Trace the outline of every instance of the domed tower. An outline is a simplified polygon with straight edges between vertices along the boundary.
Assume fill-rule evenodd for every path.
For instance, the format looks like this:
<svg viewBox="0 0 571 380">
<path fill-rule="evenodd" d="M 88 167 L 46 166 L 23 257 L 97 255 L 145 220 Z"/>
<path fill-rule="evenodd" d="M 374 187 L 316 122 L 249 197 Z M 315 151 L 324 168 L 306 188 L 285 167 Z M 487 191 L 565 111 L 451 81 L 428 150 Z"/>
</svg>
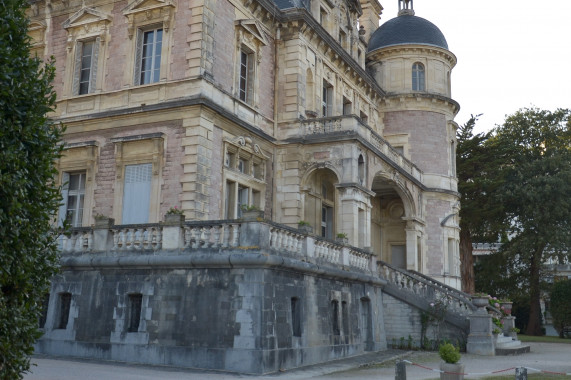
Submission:
<svg viewBox="0 0 571 380">
<path fill-rule="evenodd" d="M 453 120 L 459 109 L 459 104 L 451 98 L 451 72 L 456 63 L 456 57 L 448 48 L 448 44 L 441 30 L 428 20 L 415 16 L 412 0 L 399 0 L 399 16 L 384 23 L 372 34 L 368 45 L 367 68 L 385 92 L 379 107 L 384 137 L 407 158 L 423 171 L 422 209 L 417 217 L 425 223 L 424 258 L 421 271 L 455 286 L 460 276 L 458 248 L 459 236 L 458 220 L 459 198 L 455 168 L 456 134 L 457 125 Z"/>
</svg>

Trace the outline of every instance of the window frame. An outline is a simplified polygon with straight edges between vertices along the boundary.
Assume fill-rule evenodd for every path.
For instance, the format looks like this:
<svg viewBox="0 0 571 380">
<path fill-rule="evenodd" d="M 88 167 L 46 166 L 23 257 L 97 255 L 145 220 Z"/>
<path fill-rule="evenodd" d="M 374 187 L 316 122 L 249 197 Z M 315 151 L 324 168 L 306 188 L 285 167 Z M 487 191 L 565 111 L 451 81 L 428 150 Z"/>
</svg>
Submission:
<svg viewBox="0 0 571 380">
<path fill-rule="evenodd" d="M 422 92 L 426 91 L 426 70 L 424 65 L 420 62 L 415 62 L 412 66 L 412 91 Z"/>
<path fill-rule="evenodd" d="M 334 88 L 332 84 L 327 81 L 328 80 L 323 79 L 322 94 L 322 117 L 328 117 L 333 116 L 333 98 Z"/>
<path fill-rule="evenodd" d="M 136 86 L 151 85 L 159 82 L 163 79 L 162 74 L 162 68 L 164 37 L 164 32 L 163 27 L 156 25 L 147 26 L 143 28 L 139 28 L 137 32 L 137 40 L 136 42 L 134 84 Z M 145 36 L 149 33 L 153 33 L 154 37 L 152 44 L 152 51 L 149 58 L 151 62 L 151 70 L 143 70 L 143 65 L 146 58 L 143 54 L 145 45 L 150 45 L 145 43 Z M 157 49 L 157 36 L 160 31 L 161 38 L 160 45 L 160 49 Z M 149 81 L 144 80 L 144 72 L 150 72 L 151 74 Z M 155 66 L 157 62 L 157 57 L 159 57 L 157 69 Z M 155 78 L 155 72 L 158 70 L 157 76 Z M 160 50 L 158 54 L 156 50 Z"/>
</svg>

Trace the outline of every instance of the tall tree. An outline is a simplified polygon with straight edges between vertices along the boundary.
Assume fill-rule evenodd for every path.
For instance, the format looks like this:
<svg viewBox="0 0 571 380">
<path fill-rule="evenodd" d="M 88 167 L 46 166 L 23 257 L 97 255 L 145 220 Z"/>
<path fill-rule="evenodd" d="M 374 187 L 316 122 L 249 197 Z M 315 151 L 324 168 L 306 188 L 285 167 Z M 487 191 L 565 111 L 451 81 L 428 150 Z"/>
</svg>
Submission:
<svg viewBox="0 0 571 380">
<path fill-rule="evenodd" d="M 55 98 L 51 83 L 55 75 L 52 63 L 43 64 L 39 59 L 29 57 L 30 42 L 27 33 L 28 22 L 25 16 L 26 0 L 0 0 L 0 379 L 20 379 L 30 366 L 29 356 L 33 351 L 33 344 L 39 336 L 38 321 L 42 299 L 48 288 L 49 280 L 56 272 L 57 254 L 55 240 L 50 223 L 58 206 L 60 195 L 52 180 L 56 172 L 53 164 L 61 152 L 59 144 L 62 128 L 53 125 L 45 115 L 54 108 Z"/>
<path fill-rule="evenodd" d="M 462 282 L 462 290 L 469 293 L 475 293 L 474 269 L 472 251 L 472 242 L 497 242 L 502 231 L 504 214 L 501 202 L 492 196 L 502 183 L 501 174 L 496 168 L 501 166 L 501 156 L 496 154 L 494 145 L 486 144 L 491 136 L 491 132 L 474 134 L 474 129 L 479 115 L 472 115 L 468 122 L 457 130 L 457 165 L 458 189 L 461 194 L 460 227 L 460 250 Z"/>
<path fill-rule="evenodd" d="M 525 334 L 534 335 L 541 335 L 541 312 L 540 305 L 542 270 L 547 259 L 552 258 L 571 257 L 571 166 L 571 132 L 569 118 L 571 114 L 570 110 L 560 109 L 553 112 L 533 108 L 523 109 L 508 117 L 503 125 L 493 130 L 494 136 L 489 142 L 498 147 L 505 165 L 499 168 L 503 173 L 503 183 L 495 196 L 503 203 L 510 240 L 501 247 L 500 253 L 513 263 L 509 275 L 518 285 L 528 286 L 530 298 L 530 314 Z"/>
</svg>

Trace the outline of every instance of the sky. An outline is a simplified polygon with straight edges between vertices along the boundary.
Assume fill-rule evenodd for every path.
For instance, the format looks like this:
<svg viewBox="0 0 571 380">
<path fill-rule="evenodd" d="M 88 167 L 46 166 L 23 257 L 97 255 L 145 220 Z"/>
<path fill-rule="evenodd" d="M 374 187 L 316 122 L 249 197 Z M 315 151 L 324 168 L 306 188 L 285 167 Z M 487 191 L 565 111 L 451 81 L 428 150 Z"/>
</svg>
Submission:
<svg viewBox="0 0 571 380">
<path fill-rule="evenodd" d="M 571 67 L 571 0 L 414 0 L 415 15 L 431 21 L 442 31 L 448 43 L 449 50 L 456 55 L 458 62 L 452 73 L 452 98 L 460 103 L 461 108 L 455 120 L 459 125 L 465 124 L 472 114 L 484 114 L 478 119 L 475 132 L 485 131 L 503 123 L 505 117 L 524 107 L 537 107 L 543 109 L 571 108 L 571 73 L 565 74 Z M 379 0 L 384 9 L 381 18 L 381 24 L 398 15 L 398 0 Z"/>
</svg>

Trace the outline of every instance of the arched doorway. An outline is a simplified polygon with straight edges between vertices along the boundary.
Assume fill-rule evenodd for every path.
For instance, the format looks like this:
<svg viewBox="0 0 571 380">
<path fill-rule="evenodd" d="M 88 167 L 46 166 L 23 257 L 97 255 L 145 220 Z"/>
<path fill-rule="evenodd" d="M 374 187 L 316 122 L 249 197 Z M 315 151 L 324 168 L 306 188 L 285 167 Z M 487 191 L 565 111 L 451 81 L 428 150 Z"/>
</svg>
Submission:
<svg viewBox="0 0 571 380">
<path fill-rule="evenodd" d="M 414 206 L 406 191 L 400 187 L 393 179 L 381 174 L 377 174 L 372 183 L 372 190 L 376 196 L 372 199 L 371 228 L 371 240 L 373 251 L 379 259 L 401 269 L 419 269 L 419 259 L 417 253 L 418 247 L 416 238 L 407 227 L 407 221 L 413 213 Z"/>
</svg>

